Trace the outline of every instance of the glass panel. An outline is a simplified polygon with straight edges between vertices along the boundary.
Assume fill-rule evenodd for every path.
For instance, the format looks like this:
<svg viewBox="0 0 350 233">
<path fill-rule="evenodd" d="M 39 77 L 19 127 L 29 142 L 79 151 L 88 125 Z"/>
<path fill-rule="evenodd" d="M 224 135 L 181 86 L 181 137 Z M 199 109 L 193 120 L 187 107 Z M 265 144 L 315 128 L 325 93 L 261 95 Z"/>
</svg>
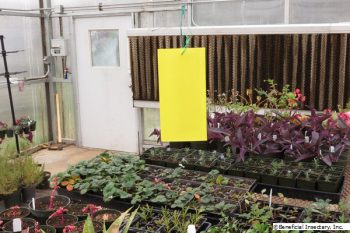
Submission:
<svg viewBox="0 0 350 233">
<path fill-rule="evenodd" d="M 34 145 L 49 141 L 48 140 L 48 124 L 46 103 L 45 84 L 33 84 L 28 86 L 25 86 L 23 91 L 21 92 L 17 86 L 12 87 L 13 100 L 14 104 L 16 118 L 28 116 L 32 119 L 37 120 L 36 130 L 33 134 L 33 143 Z M 9 100 L 7 89 L 2 85 L 0 89 L 0 121 L 5 121 L 8 125 L 12 125 L 12 121 Z M 6 140 L 10 140 L 14 141 L 13 137 Z"/>
<path fill-rule="evenodd" d="M 72 83 L 56 83 L 56 88 L 58 95 L 59 93 L 60 101 L 60 107 L 61 111 L 60 113 L 62 138 L 66 140 L 75 140 L 75 115 L 74 96 Z"/>
<path fill-rule="evenodd" d="M 249 1 L 237 1 L 221 2 L 203 3 L 193 4 L 194 7 L 193 10 L 194 23 L 200 26 L 210 26 L 231 25 L 274 24 L 279 24 L 284 22 L 284 0 L 251 0 Z"/>
<path fill-rule="evenodd" d="M 155 136 L 149 137 L 149 136 L 153 131 L 155 128 L 160 129 L 160 122 L 159 109 L 142 108 L 143 114 L 143 133 L 144 141 L 151 141 L 155 142 L 157 141 L 157 137 Z"/>
<path fill-rule="evenodd" d="M 349 0 L 331 0 L 333 1 L 325 0 L 294 0 L 290 2 L 290 23 L 332 23 L 345 22 L 350 21 L 350 7 Z"/>
<path fill-rule="evenodd" d="M 91 44 L 91 48 L 92 66 L 120 66 L 119 53 L 119 41 L 118 34 L 119 36 L 118 30 L 95 30 L 90 32 Z"/>
</svg>

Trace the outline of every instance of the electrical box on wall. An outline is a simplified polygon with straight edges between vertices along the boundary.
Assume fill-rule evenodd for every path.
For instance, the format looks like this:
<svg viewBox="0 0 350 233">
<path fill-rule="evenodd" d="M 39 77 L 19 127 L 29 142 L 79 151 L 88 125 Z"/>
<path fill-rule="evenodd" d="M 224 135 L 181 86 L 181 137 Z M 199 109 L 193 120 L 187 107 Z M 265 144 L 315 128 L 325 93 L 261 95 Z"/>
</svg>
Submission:
<svg viewBox="0 0 350 233">
<path fill-rule="evenodd" d="M 57 39 L 51 39 L 51 55 L 54 56 L 67 56 L 67 40 L 63 39 L 64 38 L 61 38 Z"/>
</svg>

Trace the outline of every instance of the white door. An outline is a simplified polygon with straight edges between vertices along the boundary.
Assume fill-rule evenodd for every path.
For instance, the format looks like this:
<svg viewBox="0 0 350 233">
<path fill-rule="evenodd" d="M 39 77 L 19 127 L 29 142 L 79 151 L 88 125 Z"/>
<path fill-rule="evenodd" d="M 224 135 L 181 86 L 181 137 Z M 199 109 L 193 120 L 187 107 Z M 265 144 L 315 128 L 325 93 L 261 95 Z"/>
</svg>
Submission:
<svg viewBox="0 0 350 233">
<path fill-rule="evenodd" d="M 83 147 L 100 148 L 121 151 L 134 152 L 138 152 L 138 130 L 137 113 L 133 106 L 132 100 L 131 81 L 129 70 L 128 41 L 127 39 L 126 30 L 132 27 L 130 16 L 119 16 L 115 17 L 83 18 L 75 20 L 75 29 L 78 79 L 77 83 L 78 89 L 78 102 L 80 119 L 81 143 Z"/>
</svg>

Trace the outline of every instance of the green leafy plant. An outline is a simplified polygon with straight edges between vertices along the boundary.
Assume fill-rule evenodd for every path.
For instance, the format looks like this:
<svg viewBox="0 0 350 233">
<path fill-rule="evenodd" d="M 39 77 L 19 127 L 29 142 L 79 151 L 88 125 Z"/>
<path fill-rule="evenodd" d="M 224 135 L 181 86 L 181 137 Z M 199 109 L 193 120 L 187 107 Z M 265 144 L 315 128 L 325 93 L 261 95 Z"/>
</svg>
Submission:
<svg viewBox="0 0 350 233">
<path fill-rule="evenodd" d="M 30 187 L 34 186 L 38 184 L 42 181 L 43 177 L 43 167 L 39 166 L 38 165 L 33 159 L 31 156 L 27 156 L 20 157 L 21 173 L 21 180 L 24 187 Z"/>
<path fill-rule="evenodd" d="M 138 207 L 135 211 L 132 212 L 130 216 L 128 216 L 132 208 L 131 208 L 121 214 L 111 225 L 108 229 L 107 231 L 105 224 L 103 228 L 103 233 L 127 233 L 138 211 Z M 84 233 L 95 233 L 95 232 L 92 220 L 89 214 L 85 222 L 83 230 Z M 123 229 L 122 230 L 120 229 L 123 223 L 125 223 L 125 225 Z"/>
<path fill-rule="evenodd" d="M 0 195 L 9 195 L 15 192 L 19 189 L 20 185 L 21 177 L 21 169 L 20 164 L 18 160 L 8 159 L 2 158 L 4 159 L 0 159 Z"/>
</svg>

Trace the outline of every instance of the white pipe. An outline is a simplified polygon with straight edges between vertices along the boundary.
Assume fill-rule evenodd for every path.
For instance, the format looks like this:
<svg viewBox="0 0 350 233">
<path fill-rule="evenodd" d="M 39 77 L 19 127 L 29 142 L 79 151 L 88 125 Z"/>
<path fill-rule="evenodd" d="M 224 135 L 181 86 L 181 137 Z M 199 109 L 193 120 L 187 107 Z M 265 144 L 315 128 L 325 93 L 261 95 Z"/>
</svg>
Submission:
<svg viewBox="0 0 350 233">
<path fill-rule="evenodd" d="M 211 26 L 189 27 L 183 27 L 182 29 L 184 34 L 201 35 L 252 35 L 283 34 L 301 34 L 324 33 L 350 33 L 350 23 L 330 23 L 328 24 L 296 24 L 264 25 L 248 25 L 226 26 Z M 178 35 L 179 27 L 169 27 L 167 28 L 146 28 L 130 29 L 126 32 L 128 36 L 159 36 L 174 35 Z"/>
</svg>

